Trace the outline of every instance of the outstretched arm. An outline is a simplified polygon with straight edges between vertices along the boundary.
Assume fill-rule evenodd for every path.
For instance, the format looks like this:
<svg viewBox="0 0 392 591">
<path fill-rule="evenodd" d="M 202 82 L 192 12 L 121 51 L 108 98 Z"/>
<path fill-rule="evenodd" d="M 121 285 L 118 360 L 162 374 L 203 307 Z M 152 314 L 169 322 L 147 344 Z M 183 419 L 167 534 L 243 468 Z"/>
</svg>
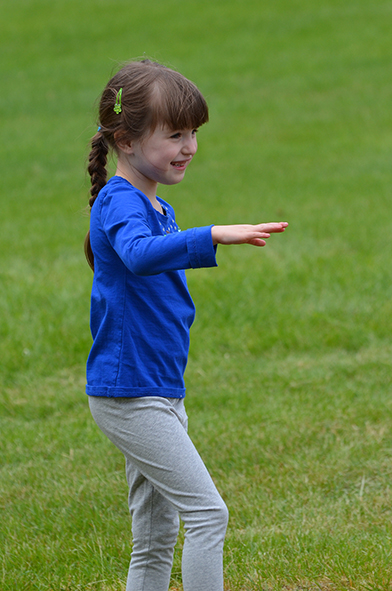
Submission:
<svg viewBox="0 0 392 591">
<path fill-rule="evenodd" d="M 256 246 L 265 246 L 265 240 L 270 237 L 270 233 L 278 233 L 283 232 L 288 225 L 287 221 L 277 223 L 264 223 L 256 225 L 236 225 L 214 226 L 211 229 L 212 240 L 214 245 L 219 244 L 229 245 L 236 244 L 250 244 Z"/>
</svg>

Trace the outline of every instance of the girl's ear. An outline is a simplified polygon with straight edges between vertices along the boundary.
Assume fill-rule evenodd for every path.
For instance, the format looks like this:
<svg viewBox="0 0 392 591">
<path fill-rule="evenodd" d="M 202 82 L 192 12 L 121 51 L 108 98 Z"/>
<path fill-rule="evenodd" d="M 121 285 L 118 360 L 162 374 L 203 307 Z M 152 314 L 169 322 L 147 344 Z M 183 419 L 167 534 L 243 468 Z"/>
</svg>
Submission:
<svg viewBox="0 0 392 591">
<path fill-rule="evenodd" d="M 124 135 L 119 131 L 114 134 L 114 138 L 116 142 L 116 147 L 117 145 L 118 149 L 127 154 L 132 154 L 133 152 L 132 142 L 126 139 Z"/>
</svg>

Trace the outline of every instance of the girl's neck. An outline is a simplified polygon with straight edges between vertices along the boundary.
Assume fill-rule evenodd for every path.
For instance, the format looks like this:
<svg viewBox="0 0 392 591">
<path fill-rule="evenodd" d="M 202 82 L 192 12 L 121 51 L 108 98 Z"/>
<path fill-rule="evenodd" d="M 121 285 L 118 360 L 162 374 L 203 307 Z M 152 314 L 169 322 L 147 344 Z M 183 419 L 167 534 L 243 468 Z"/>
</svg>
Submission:
<svg viewBox="0 0 392 591">
<path fill-rule="evenodd" d="M 152 181 L 146 182 L 146 178 L 138 178 L 136 174 L 132 174 L 118 163 L 115 175 L 123 178 L 132 184 L 136 188 L 143 192 L 150 201 L 152 205 L 159 213 L 163 213 L 163 209 L 161 205 L 157 199 L 156 195 L 158 183 Z"/>
</svg>

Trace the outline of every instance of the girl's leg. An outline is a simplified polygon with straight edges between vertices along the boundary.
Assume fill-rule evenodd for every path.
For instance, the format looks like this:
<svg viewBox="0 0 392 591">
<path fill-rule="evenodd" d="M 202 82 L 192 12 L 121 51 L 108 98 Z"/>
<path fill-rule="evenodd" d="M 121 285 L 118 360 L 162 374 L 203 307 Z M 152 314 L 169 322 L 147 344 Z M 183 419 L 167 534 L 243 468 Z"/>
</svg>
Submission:
<svg viewBox="0 0 392 591">
<path fill-rule="evenodd" d="M 127 472 L 133 492 L 144 485 L 142 478 L 179 513 L 184 523 L 186 533 L 183 552 L 183 577 L 184 591 L 223 591 L 223 569 L 222 564 L 223 544 L 228 518 L 227 509 L 201 459 L 186 432 L 186 415 L 182 400 L 149 397 L 141 399 L 90 399 L 90 406 L 95 420 L 102 430 L 124 454 L 127 460 Z M 145 572 L 157 571 L 161 554 L 162 536 L 153 535 L 151 542 L 155 547 L 139 555 L 134 569 L 132 556 L 127 591 L 156 591 L 164 587 L 148 583 L 150 575 Z M 160 531 L 167 518 L 162 518 L 160 511 L 151 511 L 151 503 L 155 498 L 141 489 L 131 504 L 136 531 L 141 533 L 143 527 L 138 524 L 150 519 L 150 532 Z M 144 573 L 141 577 L 137 574 L 138 581 L 143 580 L 143 586 L 136 586 L 135 571 Z M 173 538 L 174 524 L 172 513 L 169 539 Z M 140 474 L 136 477 L 137 487 L 133 486 L 135 478 L 132 474 Z"/>
<path fill-rule="evenodd" d="M 154 589 L 158 591 L 167 591 L 169 587 L 174 549 L 177 540 L 179 525 L 178 513 L 174 508 L 152 485 L 130 461 L 126 460 L 126 470 L 129 487 L 129 506 L 132 519 L 132 529 L 133 545 L 131 562 L 128 575 L 127 591 L 146 591 Z"/>
</svg>

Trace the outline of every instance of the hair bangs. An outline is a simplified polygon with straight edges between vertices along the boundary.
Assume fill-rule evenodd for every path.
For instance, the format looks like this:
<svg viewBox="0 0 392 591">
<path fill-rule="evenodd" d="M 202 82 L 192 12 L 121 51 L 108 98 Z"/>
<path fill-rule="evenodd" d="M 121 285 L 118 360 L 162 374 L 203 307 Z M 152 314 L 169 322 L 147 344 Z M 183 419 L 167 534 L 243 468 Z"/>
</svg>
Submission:
<svg viewBox="0 0 392 591">
<path fill-rule="evenodd" d="M 181 76 L 176 72 L 169 70 L 165 71 L 166 76 L 156 80 L 151 107 L 151 130 L 160 125 L 167 125 L 171 130 L 192 129 L 196 129 L 208 121 L 208 106 L 202 94 L 194 84 Z"/>
</svg>

